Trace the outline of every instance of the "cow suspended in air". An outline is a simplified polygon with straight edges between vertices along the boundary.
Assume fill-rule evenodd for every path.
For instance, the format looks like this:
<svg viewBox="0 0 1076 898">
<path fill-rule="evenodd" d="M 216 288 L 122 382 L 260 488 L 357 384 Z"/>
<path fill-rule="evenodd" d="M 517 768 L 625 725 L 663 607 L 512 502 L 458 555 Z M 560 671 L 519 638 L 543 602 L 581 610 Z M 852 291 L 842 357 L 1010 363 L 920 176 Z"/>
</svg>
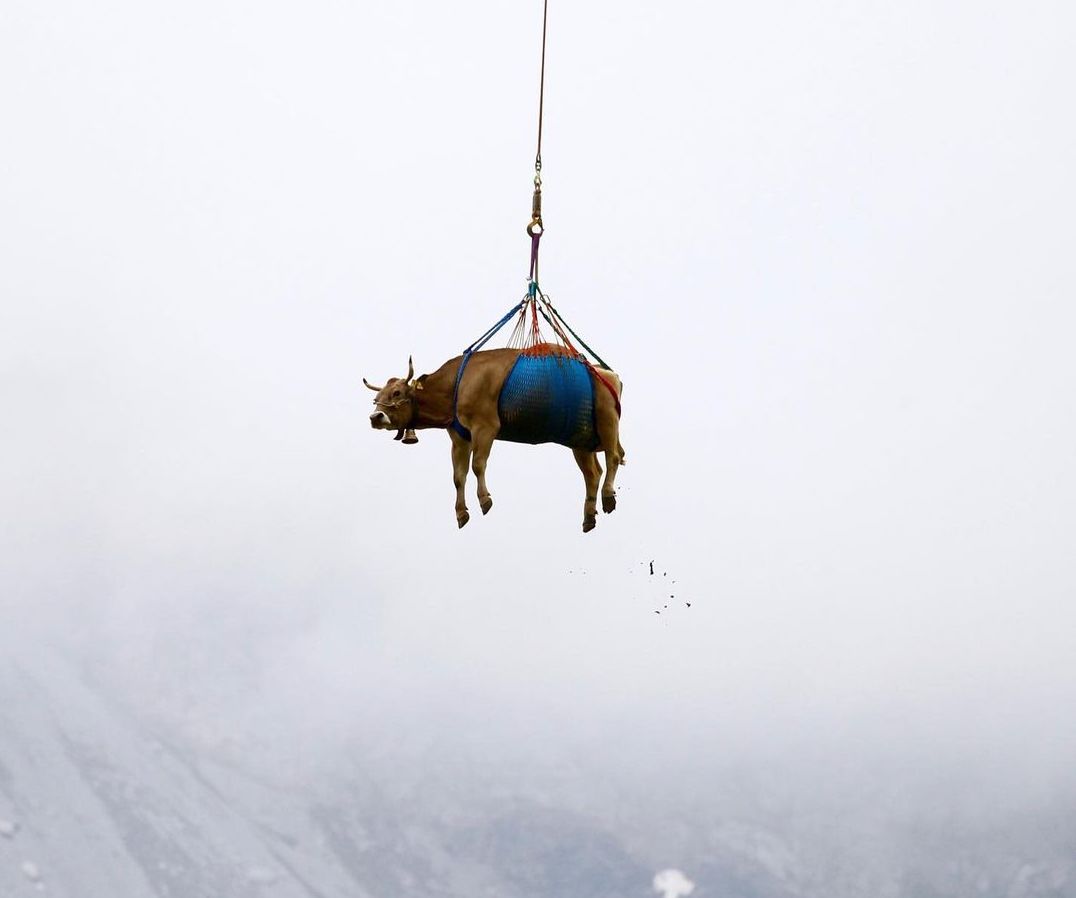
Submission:
<svg viewBox="0 0 1076 898">
<path fill-rule="evenodd" d="M 493 503 L 486 481 L 486 463 L 495 440 L 529 443 L 554 443 L 571 447 L 586 484 L 582 531 L 588 532 L 596 526 L 597 495 L 602 472 L 597 453 L 605 454 L 606 472 L 601 487 L 603 512 L 610 513 L 616 508 L 615 480 L 619 466 L 624 463 L 624 451 L 619 438 L 621 380 L 613 371 L 591 365 L 559 345 L 545 344 L 526 349 L 499 349 L 469 352 L 448 361 L 434 372 L 416 378 L 410 358 L 407 377 L 391 378 L 381 387 L 362 381 L 376 393 L 370 424 L 375 429 L 396 431 L 396 439 L 409 443 L 417 442 L 414 430 L 445 429 L 450 436 L 457 525 L 461 528 L 470 521 L 464 491 L 469 467 L 477 478 L 477 496 L 483 515 L 489 512 Z"/>
</svg>

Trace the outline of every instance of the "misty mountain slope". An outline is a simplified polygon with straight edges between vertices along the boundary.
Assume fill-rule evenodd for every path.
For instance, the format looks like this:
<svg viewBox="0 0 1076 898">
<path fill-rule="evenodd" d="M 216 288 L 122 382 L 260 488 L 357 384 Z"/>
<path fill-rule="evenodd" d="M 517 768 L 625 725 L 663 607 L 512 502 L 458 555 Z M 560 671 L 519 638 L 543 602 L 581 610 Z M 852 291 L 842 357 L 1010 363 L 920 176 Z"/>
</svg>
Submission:
<svg viewBox="0 0 1076 898">
<path fill-rule="evenodd" d="M 171 703 L 153 704 L 153 689 L 124 694 L 117 681 L 87 676 L 64 656 L 21 647 L 0 660 L 0 897 L 48 895 L 64 898 L 398 898 L 644 898 L 655 870 L 678 864 L 695 880 L 701 898 L 1076 898 L 1076 826 L 1070 792 L 1051 790 L 1037 797 L 976 773 L 913 777 L 883 766 L 853 774 L 838 757 L 732 767 L 704 758 L 687 767 L 652 757 L 644 767 L 616 765 L 617 754 L 630 748 L 609 740 L 562 757 L 538 751 L 513 755 L 419 739 L 384 722 L 360 724 L 354 736 L 330 746 L 315 738 L 299 749 L 285 719 L 263 732 L 240 726 L 215 750 L 224 719 L 215 703 L 207 724 L 196 709 L 170 720 Z M 191 672 L 186 684 L 194 694 L 229 684 L 204 682 Z"/>
<path fill-rule="evenodd" d="M 39 893 L 38 887 L 22 868 L 33 863 L 47 892 L 61 898 L 101 898 L 153 896 L 253 898 L 271 888 L 273 896 L 363 896 L 363 890 L 334 861 L 330 852 L 319 856 L 317 844 L 304 845 L 291 828 L 302 831 L 301 812 L 278 794 L 262 803 L 274 807 L 274 821 L 251 819 L 238 812 L 193 762 L 155 738 L 81 682 L 68 667 L 52 658 L 37 656 L 29 673 L 26 666 L 4 661 L 0 683 L 0 817 L 18 825 L 13 837 L 0 839 L 0 892 L 5 898 Z"/>
<path fill-rule="evenodd" d="M 517 898 L 550 894 L 591 898 L 645 894 L 650 873 L 608 834 L 569 812 L 550 809 L 506 812 L 477 795 L 470 821 L 461 822 L 459 805 L 434 787 L 409 800 L 397 794 L 391 800 L 363 772 L 364 762 L 357 758 L 354 770 L 297 788 L 291 772 L 279 769 L 276 784 L 265 772 L 275 760 L 251 759 L 259 779 L 197 754 L 171 734 L 165 738 L 79 676 L 76 668 L 51 655 L 21 653 L 22 661 L 0 661 L 0 820 L 13 831 L 0 830 L 0 895 L 10 898 L 46 893 L 61 898 L 255 898 L 266 895 L 300 898 L 365 898 L 369 896 L 457 896 L 486 894 Z"/>
</svg>

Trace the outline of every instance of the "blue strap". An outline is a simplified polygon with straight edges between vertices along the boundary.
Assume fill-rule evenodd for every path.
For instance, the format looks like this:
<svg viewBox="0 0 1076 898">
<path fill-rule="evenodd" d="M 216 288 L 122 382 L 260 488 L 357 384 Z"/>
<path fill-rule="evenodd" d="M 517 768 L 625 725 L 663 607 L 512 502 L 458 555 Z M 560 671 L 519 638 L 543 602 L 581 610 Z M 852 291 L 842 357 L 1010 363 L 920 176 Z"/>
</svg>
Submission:
<svg viewBox="0 0 1076 898">
<path fill-rule="evenodd" d="M 515 305 L 491 328 L 481 337 L 465 349 L 465 353 L 475 351 L 479 349 L 506 324 L 510 321 L 523 306 L 524 301 L 521 301 Z"/>
<path fill-rule="evenodd" d="M 458 394 L 464 371 L 473 352 L 472 348 L 468 348 L 463 354 L 457 373 L 455 384 L 453 402 L 453 417 L 450 427 L 465 440 L 471 442 L 471 432 L 459 420 L 457 411 L 458 403 Z"/>
</svg>

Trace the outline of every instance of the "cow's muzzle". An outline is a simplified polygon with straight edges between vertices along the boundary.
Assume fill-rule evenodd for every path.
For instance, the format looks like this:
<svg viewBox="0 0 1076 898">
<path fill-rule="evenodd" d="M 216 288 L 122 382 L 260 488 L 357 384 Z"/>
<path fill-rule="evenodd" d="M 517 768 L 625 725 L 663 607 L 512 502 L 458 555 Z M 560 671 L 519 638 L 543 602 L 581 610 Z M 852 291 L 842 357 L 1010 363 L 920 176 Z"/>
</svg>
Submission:
<svg viewBox="0 0 1076 898">
<path fill-rule="evenodd" d="M 391 421 L 385 412 L 378 410 L 370 415 L 370 420 L 371 426 L 375 429 L 384 429 L 391 428 Z"/>
</svg>

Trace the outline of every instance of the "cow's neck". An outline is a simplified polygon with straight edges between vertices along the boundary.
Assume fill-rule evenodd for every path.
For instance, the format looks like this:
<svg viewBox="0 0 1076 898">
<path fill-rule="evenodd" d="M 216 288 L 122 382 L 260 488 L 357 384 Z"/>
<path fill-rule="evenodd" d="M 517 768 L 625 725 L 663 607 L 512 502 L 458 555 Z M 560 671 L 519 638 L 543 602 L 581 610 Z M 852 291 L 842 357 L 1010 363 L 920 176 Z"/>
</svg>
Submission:
<svg viewBox="0 0 1076 898">
<path fill-rule="evenodd" d="M 426 376 L 422 382 L 422 389 L 415 392 L 414 411 L 410 427 L 414 429 L 447 428 L 452 422 L 454 415 L 453 403 L 455 392 L 455 382 L 460 359 L 456 358 L 448 362 L 435 372 Z"/>
</svg>

